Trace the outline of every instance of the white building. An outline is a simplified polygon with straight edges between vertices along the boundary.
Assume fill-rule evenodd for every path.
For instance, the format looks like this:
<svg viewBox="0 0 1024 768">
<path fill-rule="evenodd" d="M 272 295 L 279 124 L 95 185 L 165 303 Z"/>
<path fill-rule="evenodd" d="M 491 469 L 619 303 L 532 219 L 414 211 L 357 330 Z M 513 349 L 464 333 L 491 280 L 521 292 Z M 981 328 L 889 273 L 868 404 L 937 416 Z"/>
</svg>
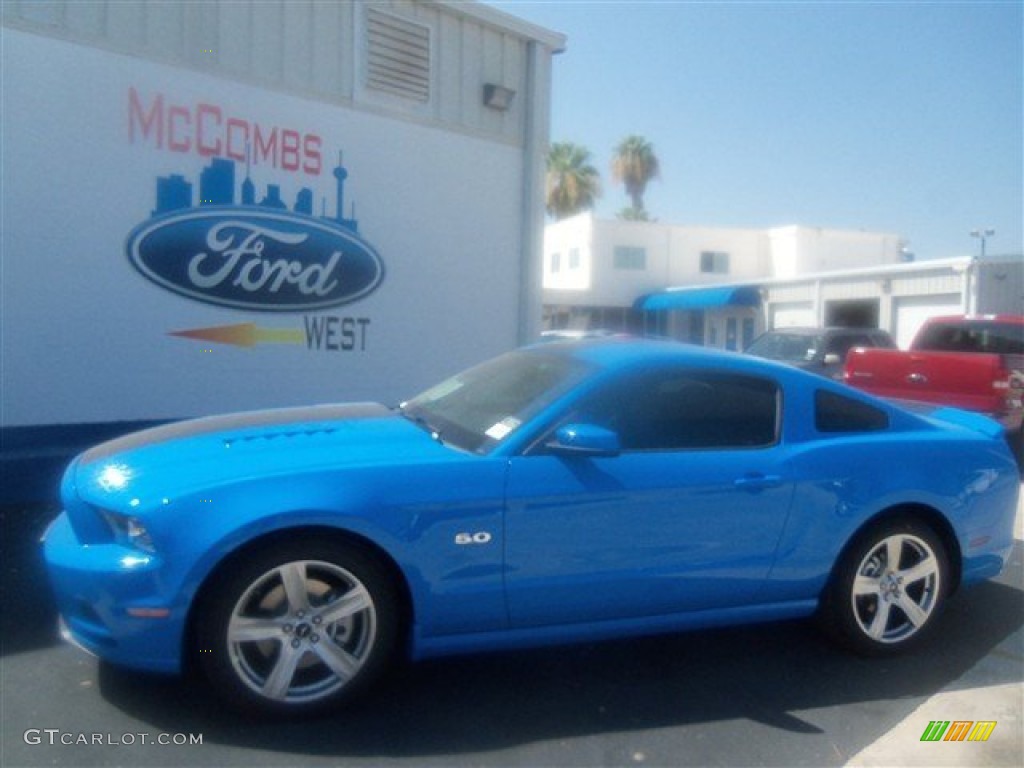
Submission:
<svg viewBox="0 0 1024 768">
<path fill-rule="evenodd" d="M 0 427 L 140 421 L 350 398 L 396 402 L 455 370 L 534 339 L 539 332 L 545 160 L 549 129 L 551 65 L 565 38 L 482 4 L 441 0 L 383 0 L 372 2 L 59 0 L 2 3 L 2 213 L 3 398 Z M 359 243 L 359 253 L 314 264 L 313 240 L 328 256 L 339 242 Z M 212 266 L 230 259 L 237 258 L 236 270 L 220 279 Z M 253 242 L 226 226 L 245 220 Z M 181 227 L 158 230 L 157 224 L 177 215 Z"/>
<path fill-rule="evenodd" d="M 540 330 L 545 157 L 548 144 L 552 60 L 566 38 L 479 3 L 456 0 L 376 0 L 369 2 L 70 0 L 0 2 L 0 70 L 3 116 L 0 180 L 0 350 L 0 439 L 6 479 L 37 467 L 39 455 L 69 450 L 146 423 L 227 411 L 349 400 L 396 403 L 454 371 L 535 338 Z"/>
<path fill-rule="evenodd" d="M 843 270 L 761 281 L 758 286 L 768 327 L 807 326 L 862 326 L 879 327 L 890 332 L 901 348 L 907 347 L 926 318 L 944 315 L 1009 313 L 1024 313 L 1024 261 L 1021 257 L 977 259 L 965 256 L 952 258 Z"/>
<path fill-rule="evenodd" d="M 760 291 L 750 289 L 764 281 L 792 279 L 799 276 L 852 268 L 879 267 L 901 263 L 904 243 L 896 234 L 831 230 L 792 226 L 764 230 L 679 226 L 658 223 L 598 219 L 588 212 L 546 226 L 544 252 L 544 291 L 545 325 L 548 329 L 598 327 L 640 329 L 725 348 L 743 348 L 765 325 Z M 708 290 L 661 294 L 667 287 L 704 287 Z M 733 286 L 736 290 L 718 290 L 722 286 Z"/>
</svg>

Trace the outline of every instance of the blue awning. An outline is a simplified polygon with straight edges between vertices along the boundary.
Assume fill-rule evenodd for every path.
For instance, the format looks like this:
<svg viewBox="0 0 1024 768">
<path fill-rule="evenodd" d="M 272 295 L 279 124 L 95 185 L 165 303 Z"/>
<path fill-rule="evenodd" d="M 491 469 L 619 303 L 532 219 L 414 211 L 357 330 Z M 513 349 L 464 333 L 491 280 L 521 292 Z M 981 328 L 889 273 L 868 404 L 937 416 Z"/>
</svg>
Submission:
<svg viewBox="0 0 1024 768">
<path fill-rule="evenodd" d="M 756 307 L 761 305 L 760 289 L 755 286 L 734 286 L 728 287 L 691 288 L 675 290 L 668 290 L 643 296 L 634 303 L 634 308 L 647 311 L 670 310 L 702 310 L 734 306 Z"/>
</svg>

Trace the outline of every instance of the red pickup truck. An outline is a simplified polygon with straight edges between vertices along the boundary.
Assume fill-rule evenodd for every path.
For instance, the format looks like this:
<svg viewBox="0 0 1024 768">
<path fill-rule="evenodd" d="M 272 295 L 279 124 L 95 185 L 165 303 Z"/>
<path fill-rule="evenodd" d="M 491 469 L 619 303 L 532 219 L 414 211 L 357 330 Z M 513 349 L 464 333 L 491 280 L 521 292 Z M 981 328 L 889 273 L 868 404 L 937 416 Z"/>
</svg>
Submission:
<svg viewBox="0 0 1024 768">
<path fill-rule="evenodd" d="M 1012 440 L 1019 441 L 1024 410 L 1024 316 L 986 315 L 930 318 L 921 328 L 908 351 L 870 348 L 854 349 L 847 357 L 844 373 L 845 383 L 883 397 L 942 404 L 984 413 L 1003 424 Z"/>
</svg>

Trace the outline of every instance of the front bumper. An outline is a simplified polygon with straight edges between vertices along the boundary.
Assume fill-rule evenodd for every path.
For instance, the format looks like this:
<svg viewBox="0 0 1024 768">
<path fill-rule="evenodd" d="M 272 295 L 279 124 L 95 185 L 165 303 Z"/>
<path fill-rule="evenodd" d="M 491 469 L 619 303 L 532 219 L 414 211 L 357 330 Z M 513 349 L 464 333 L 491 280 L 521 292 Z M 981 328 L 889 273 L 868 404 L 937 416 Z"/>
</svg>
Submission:
<svg viewBox="0 0 1024 768">
<path fill-rule="evenodd" d="M 181 671 L 186 608 L 172 605 L 163 576 L 164 564 L 160 557 L 115 543 L 83 544 L 77 538 L 66 513 L 62 513 L 49 527 L 43 541 L 44 555 L 66 638 L 90 653 L 115 664 L 156 672 L 177 673 Z"/>
</svg>

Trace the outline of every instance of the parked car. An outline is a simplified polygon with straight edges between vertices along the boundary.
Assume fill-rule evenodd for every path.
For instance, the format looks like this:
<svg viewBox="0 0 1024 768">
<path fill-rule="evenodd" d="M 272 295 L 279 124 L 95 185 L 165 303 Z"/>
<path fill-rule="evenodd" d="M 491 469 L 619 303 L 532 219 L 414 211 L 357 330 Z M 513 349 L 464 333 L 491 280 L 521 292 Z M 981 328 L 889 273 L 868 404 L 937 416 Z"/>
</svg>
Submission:
<svg viewBox="0 0 1024 768">
<path fill-rule="evenodd" d="M 1011 440 L 1019 447 L 1024 416 L 1024 316 L 1004 315 L 934 317 L 925 322 L 915 337 L 908 351 L 888 350 L 859 350 L 848 358 L 844 377 L 848 384 L 883 397 L 950 405 L 986 414 L 1002 424 Z"/>
<path fill-rule="evenodd" d="M 745 351 L 752 355 L 788 364 L 835 379 L 841 379 L 843 375 L 843 366 L 850 349 L 857 347 L 897 348 L 895 342 L 887 332 L 879 329 L 861 328 L 830 327 L 826 328 L 788 328 L 767 331 L 756 338 Z"/>
<path fill-rule="evenodd" d="M 934 630 L 944 601 L 957 587 L 997 575 L 1011 552 L 1019 482 L 1014 464 L 993 421 L 951 408 L 920 416 L 815 375 L 756 358 L 666 342 L 614 339 L 536 344 L 469 369 L 393 409 L 372 402 L 244 413 L 166 425 L 99 445 L 74 460 L 62 481 L 63 511 L 45 534 L 45 554 L 67 638 L 115 664 L 175 674 L 193 660 L 227 701 L 263 713 L 312 712 L 355 695 L 402 652 L 415 658 L 819 615 L 828 631 L 856 652 L 881 656 L 912 646 Z"/>
</svg>

